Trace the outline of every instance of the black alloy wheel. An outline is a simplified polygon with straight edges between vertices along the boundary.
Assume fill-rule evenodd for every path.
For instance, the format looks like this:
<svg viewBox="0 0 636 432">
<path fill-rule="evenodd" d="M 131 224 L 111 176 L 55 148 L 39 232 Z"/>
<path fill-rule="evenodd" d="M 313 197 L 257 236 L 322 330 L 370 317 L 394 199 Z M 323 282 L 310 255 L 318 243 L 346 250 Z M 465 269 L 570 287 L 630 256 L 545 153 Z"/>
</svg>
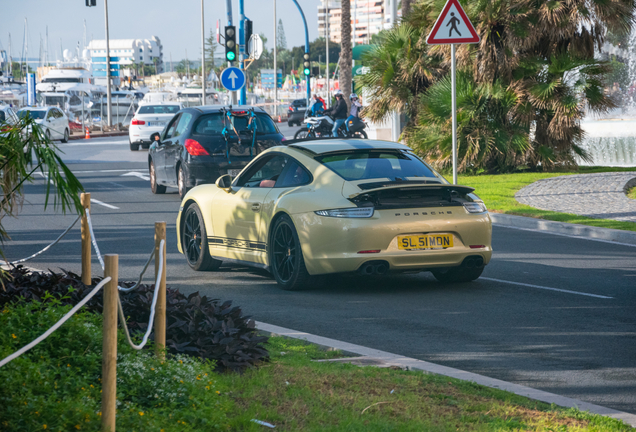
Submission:
<svg viewBox="0 0 636 432">
<path fill-rule="evenodd" d="M 295 139 L 303 139 L 307 138 L 309 133 L 309 129 L 307 128 L 301 128 L 295 133 L 294 138 Z"/>
<path fill-rule="evenodd" d="M 154 162 L 151 162 L 150 165 L 149 169 L 150 173 L 150 177 L 151 189 L 154 194 L 164 194 L 166 190 L 166 186 L 158 184 L 156 178 L 156 174 Z"/>
<path fill-rule="evenodd" d="M 269 259 L 271 270 L 277 282 L 282 289 L 287 290 L 297 290 L 307 286 L 310 280 L 310 276 L 306 269 L 301 247 L 298 235 L 291 219 L 286 215 L 277 219 L 272 231 L 270 245 L 270 255 Z"/>
<path fill-rule="evenodd" d="M 68 143 L 69 139 L 69 130 L 66 128 L 64 132 L 64 136 L 62 140 L 60 141 L 63 143 Z"/>
<path fill-rule="evenodd" d="M 182 241 L 181 243 L 183 252 L 186 257 L 189 266 L 196 271 L 217 270 L 223 262 L 215 259 L 210 256 L 206 229 L 200 209 L 197 204 L 192 204 L 184 213 Z"/>
<path fill-rule="evenodd" d="M 180 198 L 183 199 L 189 190 L 187 186 L 185 174 L 185 170 L 184 170 L 182 165 L 180 165 L 178 171 L 178 189 Z"/>
</svg>

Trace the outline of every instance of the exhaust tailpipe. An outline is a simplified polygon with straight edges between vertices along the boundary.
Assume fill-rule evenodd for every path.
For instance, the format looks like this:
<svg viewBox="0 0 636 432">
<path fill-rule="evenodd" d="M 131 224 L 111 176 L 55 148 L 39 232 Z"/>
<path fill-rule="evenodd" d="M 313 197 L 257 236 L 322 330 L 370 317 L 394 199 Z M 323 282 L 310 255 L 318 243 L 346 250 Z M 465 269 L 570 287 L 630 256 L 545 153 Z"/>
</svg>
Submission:
<svg viewBox="0 0 636 432">
<path fill-rule="evenodd" d="M 388 265 L 384 263 L 382 263 L 375 266 L 375 273 L 378 275 L 383 275 L 387 273 L 388 269 Z"/>
</svg>

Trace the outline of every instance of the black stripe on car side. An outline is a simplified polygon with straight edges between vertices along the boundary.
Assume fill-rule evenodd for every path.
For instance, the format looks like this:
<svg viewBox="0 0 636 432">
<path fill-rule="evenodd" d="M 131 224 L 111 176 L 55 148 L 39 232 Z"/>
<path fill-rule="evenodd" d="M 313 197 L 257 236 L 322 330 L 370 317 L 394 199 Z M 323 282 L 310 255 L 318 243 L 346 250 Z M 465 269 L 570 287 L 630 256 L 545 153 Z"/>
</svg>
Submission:
<svg viewBox="0 0 636 432">
<path fill-rule="evenodd" d="M 241 239 L 237 239 L 218 237 L 208 237 L 208 242 L 212 244 L 223 245 L 230 248 L 246 249 L 251 250 L 266 251 L 267 248 L 265 243 L 259 242 L 255 242 Z"/>
</svg>

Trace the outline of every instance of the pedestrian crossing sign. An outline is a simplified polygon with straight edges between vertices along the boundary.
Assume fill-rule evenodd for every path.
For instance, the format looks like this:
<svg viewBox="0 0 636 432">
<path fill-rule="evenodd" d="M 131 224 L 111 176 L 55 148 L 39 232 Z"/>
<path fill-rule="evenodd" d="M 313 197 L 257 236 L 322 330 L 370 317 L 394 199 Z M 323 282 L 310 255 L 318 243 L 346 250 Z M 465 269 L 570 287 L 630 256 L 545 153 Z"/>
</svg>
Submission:
<svg viewBox="0 0 636 432">
<path fill-rule="evenodd" d="M 433 28 L 426 40 L 427 44 L 435 45 L 436 44 L 452 44 L 479 43 L 480 39 L 474 27 L 468 18 L 458 0 L 448 0 L 444 7 Z"/>
</svg>

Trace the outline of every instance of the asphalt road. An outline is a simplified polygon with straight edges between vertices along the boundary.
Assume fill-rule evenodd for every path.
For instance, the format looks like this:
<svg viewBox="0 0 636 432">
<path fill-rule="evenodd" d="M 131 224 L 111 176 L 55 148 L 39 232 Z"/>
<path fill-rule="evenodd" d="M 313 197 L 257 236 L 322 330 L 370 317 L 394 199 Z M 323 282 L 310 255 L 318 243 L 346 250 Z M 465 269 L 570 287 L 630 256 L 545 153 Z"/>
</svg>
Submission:
<svg viewBox="0 0 636 432">
<path fill-rule="evenodd" d="M 175 219 L 180 202 L 175 189 L 161 196 L 150 193 L 145 151 L 130 152 L 126 136 L 60 144 L 64 157 L 94 199 L 92 210 L 95 233 L 102 253 L 119 253 L 121 279 L 135 279 L 153 248 L 154 221 L 168 222 L 168 285 L 186 292 L 199 291 L 213 298 L 230 299 L 260 321 L 458 368 L 636 414 L 636 248 L 606 243 L 499 227 L 493 229 L 493 259 L 480 279 L 470 284 L 441 285 L 429 273 L 366 279 L 349 276 L 334 276 L 318 289 L 296 292 L 283 292 L 264 271 L 224 265 L 219 272 L 193 272 L 176 249 Z M 13 260 L 32 254 L 56 238 L 75 218 L 44 208 L 44 181 L 39 179 L 25 188 L 26 200 L 19 219 L 4 218 L 3 223 L 13 239 L 4 245 L 6 256 Z M 60 244 L 28 264 L 34 268 L 80 271 L 79 223 Z M 94 257 L 93 274 L 101 274 L 101 268 Z M 294 130 L 283 126 L 284 135 L 292 135 Z"/>
</svg>

